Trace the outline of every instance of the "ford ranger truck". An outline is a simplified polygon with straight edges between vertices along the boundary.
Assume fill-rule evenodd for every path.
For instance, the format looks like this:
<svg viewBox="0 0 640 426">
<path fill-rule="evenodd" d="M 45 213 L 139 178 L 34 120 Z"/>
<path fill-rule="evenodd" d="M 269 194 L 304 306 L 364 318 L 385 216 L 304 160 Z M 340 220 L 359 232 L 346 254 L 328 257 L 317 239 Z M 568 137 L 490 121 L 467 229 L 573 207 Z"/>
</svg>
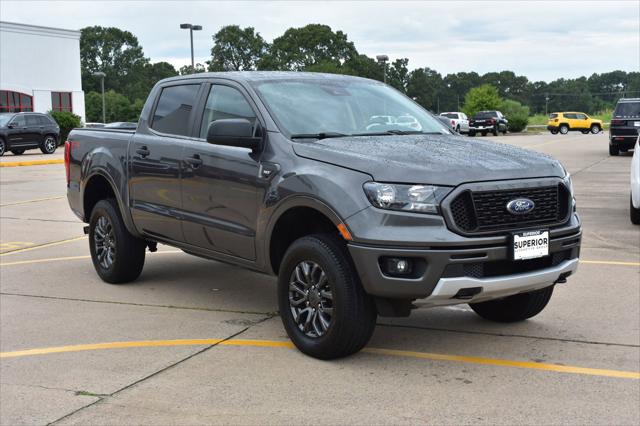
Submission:
<svg viewBox="0 0 640 426">
<path fill-rule="evenodd" d="M 64 143 L 69 205 L 86 224 L 92 263 L 101 279 L 113 285 L 133 281 L 141 274 L 146 255 L 160 243 L 179 248 L 187 253 L 278 276 L 277 295 L 282 322 L 293 343 L 303 352 L 317 358 L 329 359 L 350 355 L 365 346 L 373 333 L 377 316 L 408 316 L 413 308 L 468 304 L 480 317 L 497 322 L 523 321 L 543 311 L 557 285 L 577 270 L 581 233 L 570 176 L 558 161 L 546 155 L 502 144 L 480 140 L 472 144 L 448 130 L 440 121 L 408 97 L 380 82 L 351 76 L 292 72 L 234 72 L 197 74 L 164 79 L 155 85 L 142 111 L 137 129 L 75 129 Z M 380 117 L 410 117 L 418 125 L 410 127 Z"/>
</svg>

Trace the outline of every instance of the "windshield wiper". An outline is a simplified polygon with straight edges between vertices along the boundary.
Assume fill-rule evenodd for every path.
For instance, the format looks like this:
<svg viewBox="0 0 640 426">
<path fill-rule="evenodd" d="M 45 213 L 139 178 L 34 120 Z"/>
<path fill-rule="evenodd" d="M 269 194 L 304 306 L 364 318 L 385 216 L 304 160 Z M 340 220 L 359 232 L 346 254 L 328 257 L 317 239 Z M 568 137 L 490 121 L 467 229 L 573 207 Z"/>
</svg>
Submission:
<svg viewBox="0 0 640 426">
<path fill-rule="evenodd" d="M 437 132 L 427 132 L 412 130 L 395 130 L 393 129 L 385 131 L 381 132 L 361 133 L 350 135 L 353 136 L 374 136 L 395 135 L 439 135 L 443 133 Z"/>
<path fill-rule="evenodd" d="M 295 134 L 291 135 L 291 139 L 300 139 L 311 138 L 318 139 L 333 138 L 349 136 L 351 135 L 349 135 L 337 132 L 319 132 L 321 133 L 309 134 Z"/>
</svg>

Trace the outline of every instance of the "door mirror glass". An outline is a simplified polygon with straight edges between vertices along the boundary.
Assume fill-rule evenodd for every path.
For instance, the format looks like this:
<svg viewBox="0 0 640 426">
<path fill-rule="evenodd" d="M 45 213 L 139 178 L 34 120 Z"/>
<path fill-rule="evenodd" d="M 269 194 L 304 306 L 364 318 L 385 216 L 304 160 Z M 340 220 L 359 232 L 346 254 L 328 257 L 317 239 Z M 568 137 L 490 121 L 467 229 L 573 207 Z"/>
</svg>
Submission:
<svg viewBox="0 0 640 426">
<path fill-rule="evenodd" d="M 207 142 L 212 144 L 248 148 L 254 151 L 259 151 L 262 146 L 262 138 L 253 135 L 260 133 L 256 130 L 254 134 L 254 125 L 247 119 L 242 118 L 238 119 L 221 119 L 213 121 L 209 125 L 207 135 Z"/>
</svg>

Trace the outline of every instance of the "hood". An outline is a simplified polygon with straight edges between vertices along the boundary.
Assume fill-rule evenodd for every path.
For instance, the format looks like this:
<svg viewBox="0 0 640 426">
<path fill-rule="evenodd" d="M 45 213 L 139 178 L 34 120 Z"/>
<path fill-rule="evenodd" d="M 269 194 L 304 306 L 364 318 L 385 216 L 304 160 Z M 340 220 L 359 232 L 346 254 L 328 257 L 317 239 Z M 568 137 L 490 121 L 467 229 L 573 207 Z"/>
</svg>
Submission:
<svg viewBox="0 0 640 426">
<path fill-rule="evenodd" d="M 295 153 L 301 157 L 316 160 L 367 173 L 377 181 L 399 183 L 419 183 L 449 186 L 455 186 L 467 182 L 544 177 L 564 177 L 564 169 L 558 161 L 547 155 L 509 145 L 494 142 L 448 135 L 388 135 L 383 136 L 330 138 L 310 142 L 293 143 Z"/>
</svg>

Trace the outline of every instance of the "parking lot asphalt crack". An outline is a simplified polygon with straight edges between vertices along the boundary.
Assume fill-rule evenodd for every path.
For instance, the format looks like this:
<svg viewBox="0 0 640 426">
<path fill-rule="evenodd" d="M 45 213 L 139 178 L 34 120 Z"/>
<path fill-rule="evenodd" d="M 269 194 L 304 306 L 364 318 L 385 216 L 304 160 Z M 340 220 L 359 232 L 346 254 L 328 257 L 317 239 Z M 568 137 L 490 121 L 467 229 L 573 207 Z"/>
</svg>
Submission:
<svg viewBox="0 0 640 426">
<path fill-rule="evenodd" d="M 640 345 L 634 344 L 617 343 L 609 342 L 602 342 L 586 340 L 562 338 L 547 337 L 523 335 L 516 334 L 498 333 L 479 331 L 460 330 L 432 327 L 428 327 L 383 323 L 377 323 L 377 327 L 384 327 L 399 328 L 414 329 L 432 331 L 438 331 L 456 333 L 479 335 L 487 335 L 499 337 L 511 337 L 547 341 L 556 341 L 570 343 L 574 343 L 594 345 L 613 346 L 621 347 L 640 348 Z"/>
<path fill-rule="evenodd" d="M 91 303 L 112 304 L 128 306 L 134 306 L 171 309 L 203 311 L 208 312 L 232 313 L 237 314 L 264 315 L 271 317 L 278 315 L 278 311 L 268 312 L 246 311 L 240 310 L 222 309 L 218 309 L 202 307 L 195 307 L 171 305 L 151 304 L 128 302 L 89 299 L 73 298 L 54 296 L 48 296 L 16 293 L 4 292 L 0 292 L 0 296 L 9 296 L 33 298 L 55 300 Z"/>
<path fill-rule="evenodd" d="M 99 399 L 83 406 L 47 424 L 47 426 L 56 424 L 90 407 L 100 403 L 104 400 L 115 396 L 124 391 L 161 374 L 195 357 L 204 353 L 226 341 L 234 339 L 247 331 L 254 326 L 270 319 L 274 316 L 266 314 L 263 318 L 235 333 L 213 344 L 207 346 L 173 363 L 135 381 L 111 393 L 106 395 L 90 394 L 90 396 L 97 396 Z"/>
</svg>

